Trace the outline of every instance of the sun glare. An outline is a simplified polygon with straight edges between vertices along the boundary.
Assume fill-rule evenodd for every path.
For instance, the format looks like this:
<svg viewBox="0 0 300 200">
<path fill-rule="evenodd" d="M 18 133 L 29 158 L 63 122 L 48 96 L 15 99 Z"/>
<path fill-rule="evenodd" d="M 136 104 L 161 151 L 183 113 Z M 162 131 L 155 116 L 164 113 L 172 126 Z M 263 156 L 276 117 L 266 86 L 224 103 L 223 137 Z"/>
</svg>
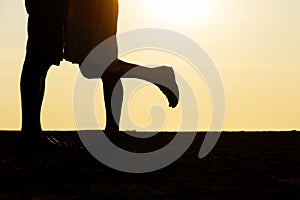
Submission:
<svg viewBox="0 0 300 200">
<path fill-rule="evenodd" d="M 148 5 L 151 9 L 151 10 L 155 11 L 156 16 L 161 20 L 162 20 L 174 23 L 182 23 L 187 24 L 185 23 L 193 22 L 196 20 L 200 20 L 204 18 L 206 19 L 212 14 L 214 6 L 215 1 L 209 0 L 150 0 L 152 1 L 148 1 Z"/>
</svg>

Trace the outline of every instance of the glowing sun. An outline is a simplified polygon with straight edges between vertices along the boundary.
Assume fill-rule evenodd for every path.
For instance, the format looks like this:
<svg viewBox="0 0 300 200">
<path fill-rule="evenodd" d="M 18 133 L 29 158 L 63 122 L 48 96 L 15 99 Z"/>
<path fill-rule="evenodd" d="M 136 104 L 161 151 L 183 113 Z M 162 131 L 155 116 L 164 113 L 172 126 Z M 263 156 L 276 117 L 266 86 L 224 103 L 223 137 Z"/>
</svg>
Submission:
<svg viewBox="0 0 300 200">
<path fill-rule="evenodd" d="M 211 14 L 213 9 L 215 5 L 215 1 L 211 0 L 150 0 L 152 1 L 148 1 L 148 5 L 151 10 L 162 20 L 166 20 L 177 23 L 187 23 L 194 20 L 206 18 Z"/>
</svg>

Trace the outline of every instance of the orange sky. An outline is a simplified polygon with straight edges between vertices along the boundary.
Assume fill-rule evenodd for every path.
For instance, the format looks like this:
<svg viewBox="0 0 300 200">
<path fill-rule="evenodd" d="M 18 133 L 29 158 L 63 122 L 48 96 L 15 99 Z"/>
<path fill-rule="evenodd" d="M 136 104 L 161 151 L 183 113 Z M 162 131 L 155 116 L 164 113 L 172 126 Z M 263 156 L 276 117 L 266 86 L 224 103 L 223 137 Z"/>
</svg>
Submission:
<svg viewBox="0 0 300 200">
<path fill-rule="evenodd" d="M 229 0 L 162 0 L 131 0 L 129 1 L 120 1 L 119 32 L 148 27 L 163 28 L 172 30 L 186 35 L 202 46 L 215 63 L 222 77 L 227 97 L 227 112 L 224 129 L 229 130 L 282 130 L 299 129 L 300 101 L 300 37 L 300 11 L 300 0 L 267 0 L 263 1 Z M 26 27 L 27 17 L 24 7 L 24 2 L 17 0 L 2 0 L 0 4 L 0 23 L 1 27 L 0 38 L 0 92 L 1 96 L 0 107 L 0 129 L 20 129 L 20 106 L 19 81 L 22 63 L 24 59 L 26 42 Z M 60 68 L 52 68 L 47 79 L 47 88 L 45 100 L 43 107 L 43 129 L 73 129 L 72 98 L 73 85 L 78 68 L 64 61 Z M 148 126 L 151 120 L 148 114 L 151 103 L 159 103 L 166 110 L 167 122 L 166 129 L 176 129 L 178 125 L 178 116 L 182 107 L 175 110 L 167 109 L 165 99 L 152 87 L 148 87 L 134 96 L 137 102 L 150 92 L 154 97 L 148 102 L 148 106 L 143 111 L 140 104 L 135 108 L 128 104 L 133 121 L 140 127 Z M 163 63 L 167 62 L 173 65 L 176 70 L 181 70 L 187 64 L 178 58 L 158 52 L 138 52 L 123 58 L 133 62 L 144 63 L 153 62 L 144 58 L 150 57 Z M 197 96 L 202 114 L 200 129 L 206 129 L 210 120 L 210 98 L 204 86 Z M 99 95 L 98 113 L 100 125 L 104 125 L 104 110 L 102 96 Z M 132 129 L 137 128 L 124 118 L 121 126 L 126 129 Z"/>
</svg>

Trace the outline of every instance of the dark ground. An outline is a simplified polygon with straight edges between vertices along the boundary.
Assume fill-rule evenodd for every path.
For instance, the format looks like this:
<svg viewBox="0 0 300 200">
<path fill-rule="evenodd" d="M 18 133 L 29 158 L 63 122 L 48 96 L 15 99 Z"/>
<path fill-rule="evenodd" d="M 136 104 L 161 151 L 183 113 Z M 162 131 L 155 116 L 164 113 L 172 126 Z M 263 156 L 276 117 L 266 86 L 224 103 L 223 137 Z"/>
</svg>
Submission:
<svg viewBox="0 0 300 200">
<path fill-rule="evenodd" d="M 208 199 L 299 199 L 300 195 L 300 134 L 296 132 L 258 133 L 223 133 L 218 143 L 209 156 L 203 159 L 197 158 L 204 134 L 199 133 L 193 144 L 183 157 L 168 167 L 159 171 L 145 174 L 127 174 L 110 169 L 97 161 L 86 151 L 79 148 L 80 144 L 76 132 L 47 132 L 63 140 L 71 141 L 76 144 L 74 150 L 55 153 L 36 152 L 30 153 L 16 151 L 16 138 L 17 132 L 0 132 L 0 199 L 88 199 L 115 198 L 120 199 L 135 198 L 152 199 L 156 198 L 177 199 L 189 198 Z M 175 134 L 163 133 L 148 142 L 141 142 L 133 141 L 123 138 L 123 142 L 130 147 L 139 149 L 150 148 L 159 143 L 166 143 Z"/>
</svg>

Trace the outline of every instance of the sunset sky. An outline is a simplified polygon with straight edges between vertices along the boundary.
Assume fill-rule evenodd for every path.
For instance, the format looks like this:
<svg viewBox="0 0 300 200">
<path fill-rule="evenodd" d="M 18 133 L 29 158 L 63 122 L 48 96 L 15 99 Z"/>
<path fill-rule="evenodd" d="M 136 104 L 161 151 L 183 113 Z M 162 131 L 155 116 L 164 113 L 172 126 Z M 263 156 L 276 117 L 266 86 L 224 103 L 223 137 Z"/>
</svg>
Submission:
<svg viewBox="0 0 300 200">
<path fill-rule="evenodd" d="M 226 94 L 226 115 L 224 130 L 287 130 L 300 129 L 300 0 L 294 0 L 183 0 L 119 0 L 120 5 L 119 26 L 119 33 L 140 28 L 161 28 L 173 30 L 185 35 L 198 43 L 207 53 L 215 64 L 223 80 Z M 22 66 L 24 60 L 27 35 L 26 31 L 27 17 L 23 0 L 0 0 L 0 24 L 1 28 L 0 37 L 0 130 L 20 130 L 20 105 L 19 82 Z M 75 128 L 72 110 L 72 94 L 76 75 L 79 71 L 77 66 L 67 62 L 62 62 L 61 66 L 51 68 L 47 81 L 47 87 L 43 109 L 43 128 L 47 130 L 63 130 Z M 160 104 L 165 108 L 167 118 L 165 129 L 169 130 L 178 128 L 180 109 L 185 109 L 188 99 L 182 98 L 181 106 L 174 110 L 168 109 L 165 100 L 155 87 L 148 86 L 132 96 L 128 104 L 124 105 L 124 111 L 128 108 L 132 119 L 138 127 L 147 127 L 151 122 L 151 118 L 148 114 L 152 103 Z M 172 65 L 174 69 L 188 77 L 192 76 L 188 70 L 186 73 L 184 66 L 189 65 L 176 56 L 162 52 L 140 51 L 124 57 L 128 61 L 143 64 L 150 64 L 156 62 Z M 199 85 L 194 88 L 202 88 L 196 94 L 201 112 L 199 129 L 206 130 L 210 122 L 211 109 L 209 93 L 199 78 Z M 100 102 L 97 106 L 100 126 L 104 127 L 105 121 L 103 102 L 100 90 L 98 98 Z M 129 123 L 123 116 L 121 127 L 125 129 L 139 129 Z M 145 106 L 131 104 L 130 101 L 139 102 L 150 94 L 152 98 L 145 102 Z M 160 116 L 151 116 L 160 120 Z M 127 88 L 132 87 L 128 84 Z"/>
</svg>

